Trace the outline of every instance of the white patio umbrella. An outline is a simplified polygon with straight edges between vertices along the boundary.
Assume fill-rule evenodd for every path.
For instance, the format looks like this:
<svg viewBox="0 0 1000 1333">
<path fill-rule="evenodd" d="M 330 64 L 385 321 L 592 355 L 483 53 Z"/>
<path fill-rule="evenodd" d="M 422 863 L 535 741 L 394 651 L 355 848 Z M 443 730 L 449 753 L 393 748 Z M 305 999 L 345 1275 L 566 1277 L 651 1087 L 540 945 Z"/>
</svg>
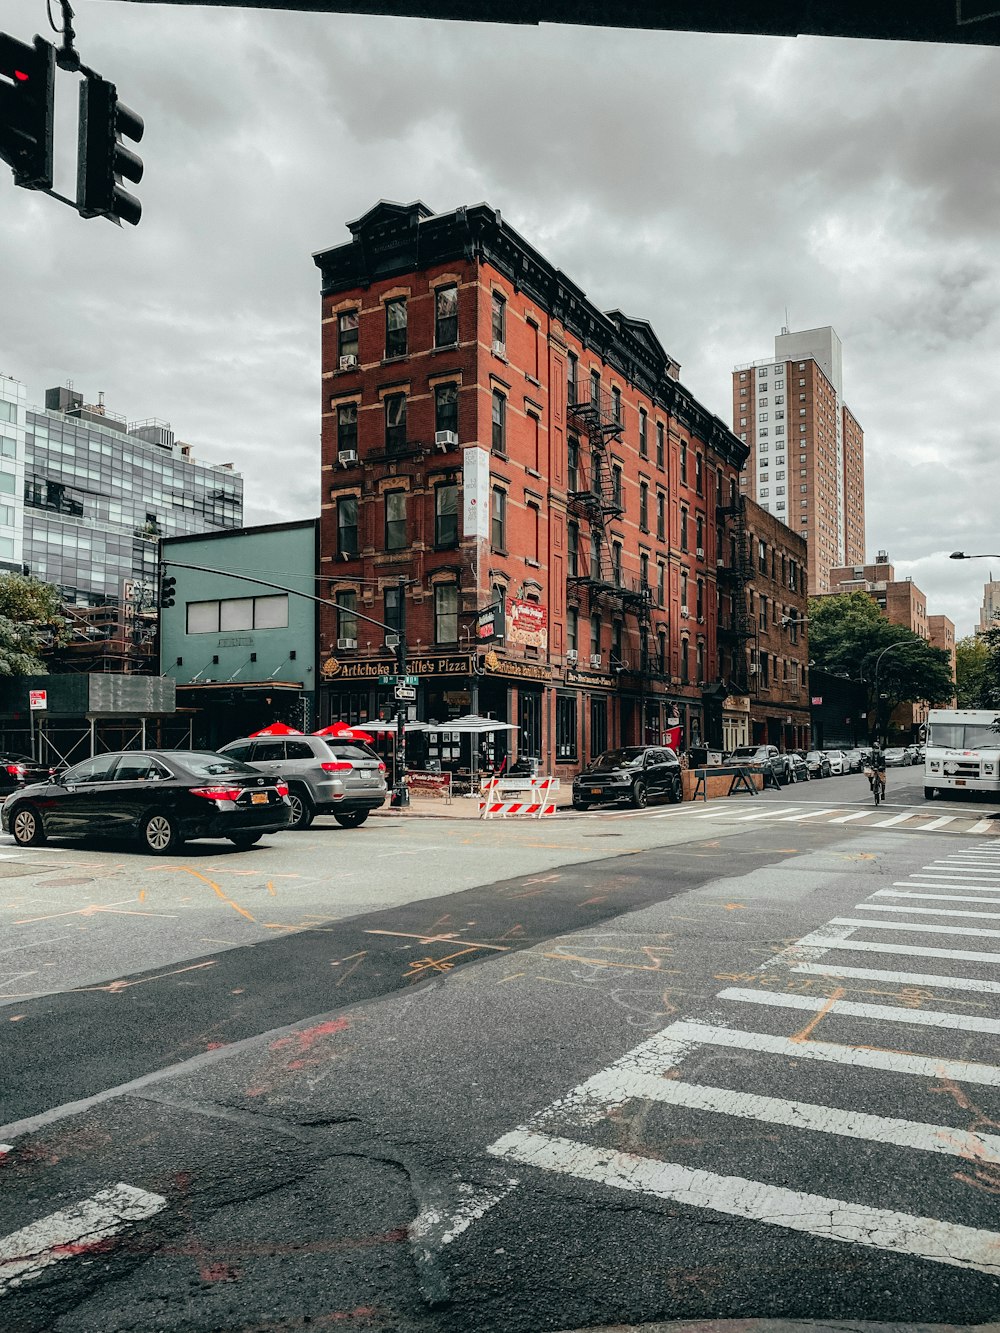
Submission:
<svg viewBox="0 0 1000 1333">
<path fill-rule="evenodd" d="M 502 731 L 518 732 L 520 728 L 516 725 L 477 715 L 471 714 L 442 723 L 427 723 L 427 730 L 433 732 L 445 732 L 474 735 L 482 735 Z M 473 787 L 475 786 L 478 766 L 477 762 L 478 754 L 474 744 L 471 748 L 471 771 Z"/>
</svg>

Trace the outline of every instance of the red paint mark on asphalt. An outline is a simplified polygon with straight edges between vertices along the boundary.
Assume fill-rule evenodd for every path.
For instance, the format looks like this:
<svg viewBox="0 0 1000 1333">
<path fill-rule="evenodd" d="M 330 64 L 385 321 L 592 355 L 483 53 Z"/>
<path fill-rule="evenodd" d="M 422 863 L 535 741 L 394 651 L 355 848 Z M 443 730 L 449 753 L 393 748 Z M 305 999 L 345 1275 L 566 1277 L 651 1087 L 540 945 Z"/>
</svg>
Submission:
<svg viewBox="0 0 1000 1333">
<path fill-rule="evenodd" d="M 221 1042 L 210 1042 L 206 1044 L 205 1049 L 209 1051 L 223 1048 L 229 1043 Z"/>
<path fill-rule="evenodd" d="M 303 1054 L 311 1050 L 315 1043 L 323 1037 L 344 1031 L 349 1025 L 349 1020 L 345 1017 L 329 1020 L 312 1027 L 279 1039 L 271 1044 L 269 1050 L 278 1051 L 293 1047 L 298 1053 Z"/>
</svg>

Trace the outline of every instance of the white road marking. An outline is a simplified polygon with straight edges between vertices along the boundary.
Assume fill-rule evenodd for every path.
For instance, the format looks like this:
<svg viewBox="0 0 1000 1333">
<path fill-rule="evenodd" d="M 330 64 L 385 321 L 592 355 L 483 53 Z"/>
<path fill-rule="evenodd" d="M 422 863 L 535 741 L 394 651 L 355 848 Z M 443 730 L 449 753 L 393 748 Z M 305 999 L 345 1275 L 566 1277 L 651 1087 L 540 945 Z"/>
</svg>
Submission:
<svg viewBox="0 0 1000 1333">
<path fill-rule="evenodd" d="M 719 992 L 718 999 L 818 1012 L 823 1009 L 827 1014 L 842 1014 L 847 1016 L 935 1027 L 1000 1034 L 1000 1020 L 983 1018 L 966 1014 L 912 1009 L 888 1005 L 862 1003 L 838 999 L 831 1002 L 826 998 L 733 987 Z"/>
<path fill-rule="evenodd" d="M 982 878 L 997 878 L 1000 874 L 1000 869 L 965 866 L 957 866 L 949 864 L 933 863 L 912 874 L 920 876 L 930 875 L 935 876 L 945 875 L 951 877 L 971 876 Z M 941 865 L 940 869 L 934 868 Z"/>
<path fill-rule="evenodd" d="M 995 1233 L 898 1212 L 849 1203 L 743 1179 L 576 1143 L 560 1137 L 517 1130 L 498 1139 L 488 1150 L 492 1155 L 607 1185 L 825 1238 L 855 1243 L 992 1274 L 1000 1274 L 1000 1260 Z"/>
<path fill-rule="evenodd" d="M 774 810 L 769 809 L 764 811 L 738 817 L 738 822 L 744 822 L 772 817 L 776 817 Z M 794 810 L 800 807 L 789 807 Z M 788 807 L 783 808 L 788 809 Z"/>
<path fill-rule="evenodd" d="M 843 807 L 832 807 L 828 808 L 822 808 L 818 810 L 800 814 L 782 816 L 782 820 L 789 822 L 799 821 L 824 815 L 834 813 L 834 811 Z"/>
<path fill-rule="evenodd" d="M 971 834 L 980 834 L 994 830 L 996 826 L 992 820 L 988 819 L 980 819 L 967 830 Z"/>
<path fill-rule="evenodd" d="M 873 812 L 870 810 L 864 810 L 862 811 L 838 817 L 829 821 L 832 824 L 842 824 L 868 817 Z"/>
<path fill-rule="evenodd" d="M 425 1205 L 408 1227 L 409 1239 L 424 1250 L 427 1258 L 433 1258 L 433 1251 L 447 1245 L 511 1192 L 519 1182 L 510 1178 L 505 1184 L 494 1189 L 477 1188 L 461 1181 L 457 1186 L 458 1200 L 445 1205 Z"/>
<path fill-rule="evenodd" d="M 733 811 L 725 809 L 721 809 L 713 811 L 705 812 L 700 812 L 694 817 L 704 819 L 715 818 L 726 815 L 731 815 Z"/>
<path fill-rule="evenodd" d="M 875 892 L 872 897 L 889 897 L 901 899 L 912 899 L 975 903 L 1000 904 L 1000 898 L 978 898 L 946 893 L 896 892 L 891 889 L 882 889 Z"/>
<path fill-rule="evenodd" d="M 911 813 L 905 813 L 900 815 L 896 815 L 884 820 L 877 820 L 871 827 L 890 827 L 901 823 L 913 817 Z"/>
<path fill-rule="evenodd" d="M 882 911 L 888 912 L 930 914 L 964 918 L 983 918 L 1000 920 L 1000 913 L 969 911 L 958 909 L 953 910 L 949 909 L 874 903 L 864 903 L 856 905 L 855 910 Z M 967 899 L 957 901 L 976 901 Z"/>
<path fill-rule="evenodd" d="M 924 832 L 943 827 L 948 824 L 953 823 L 958 816 L 940 816 L 925 825 L 922 830 Z"/>
<path fill-rule="evenodd" d="M 610 1070 L 603 1076 L 610 1105 L 638 1099 L 797 1128 L 958 1157 L 982 1163 L 1000 1163 L 1000 1136 L 830 1107 L 823 1105 L 745 1093 L 721 1087 L 688 1083 L 652 1074 Z M 593 1078 L 589 1085 L 597 1092 Z"/>
<path fill-rule="evenodd" d="M 135 1223 L 153 1216 L 166 1206 L 166 1198 L 119 1182 L 66 1209 L 58 1211 L 0 1239 L 0 1296 L 37 1276 L 51 1264 L 80 1255 Z"/>
<path fill-rule="evenodd" d="M 669 1029 L 675 1039 L 697 1045 L 705 1044 L 786 1056 L 794 1060 L 813 1060 L 939 1080 L 943 1079 L 1000 1087 L 1000 1067 L 977 1062 L 932 1058 L 900 1052 L 812 1040 L 801 1042 L 788 1038 L 717 1025 L 682 1020 L 671 1025 Z"/>
<path fill-rule="evenodd" d="M 852 937 L 842 940 L 832 940 L 826 945 L 826 949 L 846 949 L 867 952 L 878 952 L 932 958 L 944 958 L 959 961 L 966 961 L 990 963 L 995 965 L 1000 957 L 997 953 L 966 950 L 952 950 L 921 946 L 858 940 Z"/>
<path fill-rule="evenodd" d="M 842 918 L 834 918 L 830 924 L 841 924 L 872 929 L 897 930 L 912 932 L 965 935 L 983 938 L 1000 938 L 1000 930 L 986 928 L 960 927 L 944 925 L 933 925 L 918 923 L 884 922 L 866 921 L 862 919 Z M 994 956 L 1000 962 L 1000 953 Z"/>
<path fill-rule="evenodd" d="M 939 975 L 845 966 L 834 964 L 803 963 L 794 965 L 792 971 L 799 973 L 886 982 L 923 987 L 945 987 L 989 994 L 1000 994 L 1000 983 L 964 977 L 949 977 Z"/>
<path fill-rule="evenodd" d="M 1000 884 L 985 884 L 973 883 L 963 880 L 949 880 L 945 879 L 937 880 L 923 879 L 915 881 L 911 879 L 907 881 L 897 881 L 893 882 L 894 887 L 946 889 L 960 889 L 964 891 L 987 893 L 1000 891 Z"/>
</svg>

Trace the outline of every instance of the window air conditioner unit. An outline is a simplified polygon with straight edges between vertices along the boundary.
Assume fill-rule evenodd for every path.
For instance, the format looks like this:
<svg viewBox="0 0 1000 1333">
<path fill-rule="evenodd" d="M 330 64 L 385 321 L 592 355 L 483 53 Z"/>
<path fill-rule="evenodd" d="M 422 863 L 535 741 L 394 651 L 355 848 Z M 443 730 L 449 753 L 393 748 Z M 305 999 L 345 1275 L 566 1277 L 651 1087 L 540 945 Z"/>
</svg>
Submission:
<svg viewBox="0 0 1000 1333">
<path fill-rule="evenodd" d="M 696 547 L 696 557 L 699 559 L 705 559 L 705 550 L 701 547 Z"/>
<path fill-rule="evenodd" d="M 357 451 L 353 449 L 346 449 L 338 451 L 338 464 L 345 467 L 353 465 L 357 463 L 358 457 Z"/>
<path fill-rule="evenodd" d="M 566 653 L 566 662 L 569 664 L 576 664 L 578 660 L 578 650 L 574 649 L 568 649 Z"/>
<path fill-rule="evenodd" d="M 600 667 L 602 660 L 600 653 L 590 655 L 590 667 Z"/>
<path fill-rule="evenodd" d="M 435 431 L 435 445 L 442 450 L 446 450 L 457 446 L 458 442 L 457 432 L 449 430 Z"/>
<path fill-rule="evenodd" d="M 686 619 L 690 618 L 690 612 L 688 606 L 681 606 L 680 611 L 681 618 Z"/>
<path fill-rule="evenodd" d="M 353 638 L 345 638 L 337 638 L 337 648 L 341 650 L 356 649 L 357 647 L 357 640 Z"/>
<path fill-rule="evenodd" d="M 755 676 L 758 672 L 758 665 L 750 665 L 748 669 L 750 674 Z"/>
<path fill-rule="evenodd" d="M 724 558 L 717 558 L 717 568 L 725 568 L 725 562 Z"/>
<path fill-rule="evenodd" d="M 339 357 L 339 370 L 345 370 L 357 368 L 358 364 L 358 357 L 354 354 L 347 354 Z"/>
<path fill-rule="evenodd" d="M 501 357 L 506 357 L 506 350 L 504 341 L 494 340 L 492 342 L 491 348 L 493 355 Z"/>
</svg>

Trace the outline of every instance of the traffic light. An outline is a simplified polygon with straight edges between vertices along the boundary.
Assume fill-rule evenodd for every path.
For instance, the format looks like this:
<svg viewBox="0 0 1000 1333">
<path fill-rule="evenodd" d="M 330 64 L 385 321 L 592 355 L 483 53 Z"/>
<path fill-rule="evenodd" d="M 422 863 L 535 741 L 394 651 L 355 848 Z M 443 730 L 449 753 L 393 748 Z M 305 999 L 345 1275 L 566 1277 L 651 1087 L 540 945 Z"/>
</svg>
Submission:
<svg viewBox="0 0 1000 1333">
<path fill-rule="evenodd" d="M 15 184 L 24 188 L 50 190 L 53 182 L 53 148 L 55 48 L 36 35 L 32 46 L 0 32 L 0 157 L 12 167 Z"/>
<path fill-rule="evenodd" d="M 162 578 L 161 585 L 159 603 L 160 607 L 164 609 L 172 607 L 175 602 L 176 578 L 172 576 Z"/>
<path fill-rule="evenodd" d="M 122 178 L 135 183 L 142 180 L 143 161 L 122 142 L 123 136 L 137 142 L 142 139 L 144 123 L 141 117 L 118 100 L 116 86 L 100 77 L 84 79 L 80 87 L 79 143 L 78 156 L 77 207 L 82 217 L 105 216 L 119 226 L 122 219 L 133 225 L 139 224 L 142 210 L 140 201 L 121 186 Z"/>
</svg>

